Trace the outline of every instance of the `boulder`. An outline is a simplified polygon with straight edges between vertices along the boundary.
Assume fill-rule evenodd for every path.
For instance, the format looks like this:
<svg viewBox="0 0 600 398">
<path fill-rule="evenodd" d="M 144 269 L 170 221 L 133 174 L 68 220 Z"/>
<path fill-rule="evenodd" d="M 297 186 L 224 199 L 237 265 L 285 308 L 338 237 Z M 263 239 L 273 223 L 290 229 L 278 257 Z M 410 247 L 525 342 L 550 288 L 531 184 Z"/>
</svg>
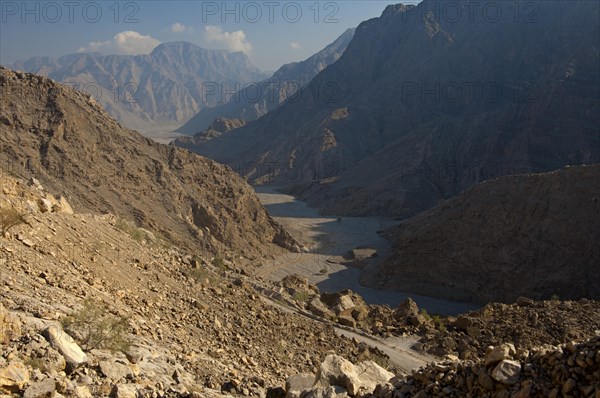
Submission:
<svg viewBox="0 0 600 398">
<path fill-rule="evenodd" d="M 302 392 L 306 391 L 311 389 L 315 382 L 315 375 L 311 374 L 300 374 L 291 376 L 287 380 L 285 389 L 286 393 L 285 398 L 299 398 Z"/>
<path fill-rule="evenodd" d="M 114 361 L 101 361 L 99 365 L 101 373 L 106 377 L 114 381 L 118 381 L 125 378 L 132 373 L 131 369 L 127 365 Z"/>
<path fill-rule="evenodd" d="M 44 330 L 43 334 L 50 344 L 62 354 L 71 370 L 73 370 L 82 364 L 88 362 L 88 357 L 72 338 L 57 325 L 53 325 Z"/>
<path fill-rule="evenodd" d="M 343 358 L 336 355 L 328 355 L 320 366 L 315 386 L 320 387 L 338 386 L 344 388 L 351 397 L 356 396 L 361 392 L 371 392 L 379 384 L 387 383 L 395 375 L 387 371 L 372 361 L 368 361 L 355 365 Z"/>
<path fill-rule="evenodd" d="M 334 315 L 332 311 L 327 308 L 319 298 L 312 299 L 309 303 L 308 307 L 311 312 L 316 315 L 323 318 L 330 319 L 334 317 Z"/>
<path fill-rule="evenodd" d="M 521 364 L 517 361 L 507 360 L 503 360 L 493 369 L 491 376 L 495 381 L 508 385 L 516 384 L 519 380 L 521 371 Z"/>
<path fill-rule="evenodd" d="M 84 385 L 79 385 L 81 386 L 76 386 L 74 390 L 74 396 L 77 398 L 92 398 L 92 395 L 90 391 L 89 387 L 88 387 Z"/>
<path fill-rule="evenodd" d="M 494 347 L 491 346 L 487 349 L 484 361 L 485 366 L 489 366 L 494 365 L 505 359 L 509 359 L 510 355 L 511 347 L 507 344 L 502 344 L 502 345 Z"/>
<path fill-rule="evenodd" d="M 45 213 L 51 212 L 53 207 L 53 204 L 51 200 L 47 198 L 41 198 L 40 200 L 39 198 L 38 204 L 40 212 Z"/>
<path fill-rule="evenodd" d="M 5 367 L 0 369 L 0 392 L 3 391 L 15 393 L 21 391 L 25 385 L 29 382 L 30 377 L 29 372 L 24 364 L 20 362 L 14 362 L 9 364 Z"/>
<path fill-rule="evenodd" d="M 40 398 L 53 397 L 56 392 L 56 387 L 55 382 L 52 378 L 47 378 L 39 382 L 31 384 L 25 391 L 23 398 Z"/>
<path fill-rule="evenodd" d="M 111 394 L 111 397 L 116 398 L 137 398 L 137 394 L 138 386 L 133 384 L 118 384 L 113 387 Z"/>
<path fill-rule="evenodd" d="M 415 316 L 419 315 L 419 309 L 417 305 L 411 298 L 407 298 L 404 302 L 400 303 L 394 312 L 394 318 L 397 320 L 403 320 L 411 316 Z"/>
<path fill-rule="evenodd" d="M 350 327 L 356 327 L 356 320 L 349 314 L 340 314 L 338 317 L 337 322 L 341 325 L 347 326 Z"/>
<path fill-rule="evenodd" d="M 65 198 L 65 197 L 61 195 L 57 198 L 57 202 L 54 206 L 53 204 L 52 210 L 57 213 L 74 214 L 74 212 L 72 208 Z"/>
</svg>

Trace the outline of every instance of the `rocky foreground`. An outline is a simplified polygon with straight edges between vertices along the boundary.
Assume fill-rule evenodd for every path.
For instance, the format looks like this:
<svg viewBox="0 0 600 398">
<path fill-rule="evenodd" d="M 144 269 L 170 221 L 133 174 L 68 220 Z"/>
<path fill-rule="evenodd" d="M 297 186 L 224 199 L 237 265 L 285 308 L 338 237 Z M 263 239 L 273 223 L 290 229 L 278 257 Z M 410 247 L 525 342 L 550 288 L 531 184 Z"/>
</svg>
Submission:
<svg viewBox="0 0 600 398">
<path fill-rule="evenodd" d="M 600 305 L 592 300 L 538 302 L 522 298 L 515 304 L 492 304 L 470 314 L 444 319 L 429 315 L 409 300 L 395 309 L 368 305 L 354 292 L 322 293 L 303 278 L 292 276 L 275 285 L 248 276 L 232 262 L 221 258 L 208 258 L 182 250 L 113 215 L 76 214 L 66 199 L 50 193 L 34 179 L 28 182 L 0 173 L 0 219 L 2 223 L 0 242 L 0 392 L 3 396 L 46 397 L 205 397 L 250 396 L 271 398 L 422 397 L 600 397 Z M 382 352 L 336 334 L 333 325 L 376 339 L 411 334 L 422 338 L 413 348 L 437 354 L 440 361 L 406 373 L 393 367 Z"/>
</svg>

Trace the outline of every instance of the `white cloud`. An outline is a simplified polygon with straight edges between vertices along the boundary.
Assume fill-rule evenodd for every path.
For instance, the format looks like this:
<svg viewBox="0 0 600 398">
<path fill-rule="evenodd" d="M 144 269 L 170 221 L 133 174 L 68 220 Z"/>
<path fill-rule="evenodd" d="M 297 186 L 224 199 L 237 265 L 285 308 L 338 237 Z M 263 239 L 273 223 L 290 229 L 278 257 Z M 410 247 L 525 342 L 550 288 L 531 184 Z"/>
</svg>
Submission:
<svg viewBox="0 0 600 398">
<path fill-rule="evenodd" d="M 193 27 L 189 27 L 181 23 L 177 22 L 171 25 L 171 32 L 176 33 L 184 33 L 186 32 L 193 33 Z"/>
<path fill-rule="evenodd" d="M 291 48 L 294 49 L 300 49 L 302 48 L 300 44 L 296 42 L 291 42 L 290 45 Z"/>
<path fill-rule="evenodd" d="M 247 54 L 251 53 L 252 49 L 252 44 L 247 41 L 245 33 L 241 30 L 233 32 L 224 32 L 221 27 L 210 25 L 205 27 L 206 39 L 210 42 L 216 42 L 223 43 L 229 50 L 234 52 L 241 51 Z"/>
<path fill-rule="evenodd" d="M 143 35 L 134 31 L 125 31 L 117 34 L 110 40 L 105 41 L 91 42 L 85 47 L 81 47 L 77 52 L 99 52 L 105 54 L 115 54 L 128 55 L 149 54 L 157 46 L 162 43 L 158 40 L 153 38 L 149 35 Z"/>
</svg>

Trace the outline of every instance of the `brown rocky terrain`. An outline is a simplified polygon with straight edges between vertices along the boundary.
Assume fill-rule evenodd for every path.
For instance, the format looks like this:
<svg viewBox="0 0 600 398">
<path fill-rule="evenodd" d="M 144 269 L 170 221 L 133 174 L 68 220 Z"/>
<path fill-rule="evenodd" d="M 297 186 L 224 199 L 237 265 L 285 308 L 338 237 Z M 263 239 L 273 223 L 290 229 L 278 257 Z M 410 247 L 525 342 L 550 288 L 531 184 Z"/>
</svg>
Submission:
<svg viewBox="0 0 600 398">
<path fill-rule="evenodd" d="M 600 333 L 600 302 L 592 300 L 584 299 L 576 301 L 536 301 L 521 297 L 516 304 L 490 303 L 481 309 L 467 314 L 436 320 L 436 327 L 426 330 L 415 349 L 428 351 L 438 356 L 453 355 L 463 359 L 472 359 L 483 358 L 488 346 L 495 346 L 507 343 L 513 344 L 517 349 L 528 350 L 545 344 L 558 345 L 572 341 L 586 339 L 596 336 Z"/>
<path fill-rule="evenodd" d="M 259 202 L 252 188 L 228 168 L 184 150 L 155 143 L 136 132 L 124 128 L 114 120 L 90 97 L 46 78 L 24 73 L 17 73 L 1 68 L 0 73 L 0 163 L 4 169 L 25 177 L 35 177 L 47 188 L 65 195 L 75 210 L 98 213 L 113 213 L 153 232 L 178 245 L 196 250 L 214 251 L 237 258 L 241 255 L 248 257 L 258 256 L 266 246 L 274 244 L 292 249 L 297 245 L 284 230 L 271 219 Z"/>
<path fill-rule="evenodd" d="M 581 342 L 571 342 L 559 345 L 546 345 L 530 350 L 517 350 L 509 344 L 488 348 L 485 358 L 478 361 L 448 361 L 429 365 L 404 378 L 393 379 L 388 383 L 377 388 L 370 398 L 449 397 L 469 397 L 494 398 L 509 397 L 514 398 L 537 397 L 541 398 L 574 397 L 600 397 L 600 336 Z"/>
<path fill-rule="evenodd" d="M 0 173 L 0 215 L 13 210 L 24 216 L 24 221 L 4 231 L 0 239 L 0 393 L 29 397 L 84 397 L 99 396 L 132 397 L 217 397 L 222 390 L 226 395 L 264 396 L 268 387 L 282 384 L 292 374 L 306 372 L 315 372 L 326 355 L 334 353 L 356 361 L 385 357 L 365 346 L 336 335 L 331 327 L 292 313 L 286 313 L 262 300 L 246 275 L 231 272 L 232 263 L 176 248 L 145 230 L 136 228 L 113 215 L 73 214 L 64 198 L 59 200 L 33 179 L 29 183 Z M 129 343 L 114 352 L 103 346 L 92 347 L 77 333 L 73 342 L 65 332 L 67 316 L 78 317 L 86 303 L 108 310 L 106 317 L 123 317 L 127 322 L 123 332 Z M 106 331 L 97 321 L 105 318 L 84 318 L 91 327 Z"/>
<path fill-rule="evenodd" d="M 29 397 L 203 397 L 239 396 L 324 398 L 416 396 L 469 396 L 510 397 L 513 392 L 525 397 L 559 396 L 592 397 L 599 393 L 597 339 L 585 340 L 600 333 L 599 303 L 588 300 L 573 302 L 520 300 L 516 305 L 491 304 L 479 311 L 454 318 L 440 319 L 428 317 L 409 300 L 395 309 L 366 305 L 355 292 L 321 293 L 304 279 L 290 276 L 276 286 L 250 277 L 231 262 L 183 250 L 112 215 L 74 214 L 67 200 L 44 189 L 36 180 L 25 181 L 0 173 L 0 213 L 4 231 L 0 238 L 0 394 Z M 450 355 L 447 362 L 432 364 L 411 373 L 391 373 L 377 364 L 386 365 L 385 355 L 365 345 L 338 336 L 329 323 L 314 320 L 290 310 L 293 306 L 309 309 L 318 316 L 319 308 L 343 327 L 365 329 L 374 321 L 374 334 L 417 333 L 425 335 L 417 348 L 446 347 L 453 340 L 459 349 L 436 353 Z M 79 319 L 89 302 L 96 308 L 106 308 L 106 319 L 117 317 L 126 321 L 124 331 L 127 344 L 112 349 L 103 346 L 91 347 L 82 331 L 69 329 L 69 319 Z M 22 216 L 21 222 L 10 227 L 5 216 L 12 209 Z M 535 347 L 546 342 L 555 346 Z"/>
<path fill-rule="evenodd" d="M 600 298 L 600 276 L 598 269 L 600 256 L 600 191 L 600 165 L 567 168 L 550 173 L 504 177 L 483 183 L 416 216 L 387 231 L 386 235 L 394 245 L 391 255 L 387 257 L 378 269 L 365 272 L 363 280 L 376 281 L 379 287 L 395 288 L 433 296 L 460 299 L 471 299 L 483 303 L 493 301 L 512 302 L 520 295 L 543 300 L 557 294 L 561 299 Z"/>
<path fill-rule="evenodd" d="M 426 0 L 416 5 L 389 5 L 380 17 L 361 23 L 347 49 L 337 62 L 324 70 L 300 92 L 298 101 L 285 103 L 258 120 L 201 146 L 198 153 L 233 166 L 253 182 L 294 186 L 290 191 L 331 215 L 380 215 L 405 218 L 421 212 L 479 182 L 505 175 L 551 171 L 569 164 L 587 164 L 600 162 L 600 146 L 598 128 L 600 109 L 599 87 L 600 5 L 592 1 L 533 1 L 516 10 L 511 2 L 484 1 L 478 11 L 466 0 L 447 6 L 444 0 Z M 482 9 L 498 9 L 498 19 L 490 19 Z M 453 18 L 449 10 L 455 6 L 462 17 Z"/>
</svg>

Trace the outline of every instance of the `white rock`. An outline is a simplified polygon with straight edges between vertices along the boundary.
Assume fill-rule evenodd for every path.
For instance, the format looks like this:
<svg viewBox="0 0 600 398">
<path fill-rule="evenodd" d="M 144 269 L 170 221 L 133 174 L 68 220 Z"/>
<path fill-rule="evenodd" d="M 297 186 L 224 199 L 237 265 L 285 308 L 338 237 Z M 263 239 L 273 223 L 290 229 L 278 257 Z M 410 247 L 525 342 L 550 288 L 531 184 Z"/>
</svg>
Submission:
<svg viewBox="0 0 600 398">
<path fill-rule="evenodd" d="M 72 338 L 57 325 L 51 325 L 43 333 L 43 334 L 52 346 L 58 350 L 64 357 L 68 365 L 73 369 L 84 363 L 88 362 L 88 357 Z"/>
<path fill-rule="evenodd" d="M 520 363 L 516 361 L 508 360 L 502 360 L 494 369 L 492 372 L 491 377 L 495 380 L 501 383 L 509 385 L 515 384 L 519 381 L 521 369 Z"/>
<path fill-rule="evenodd" d="M 137 398 L 137 390 L 138 386 L 133 384 L 119 384 L 114 387 L 111 395 L 115 398 Z"/>
<path fill-rule="evenodd" d="M 394 377 L 392 373 L 387 371 L 372 361 L 367 361 L 355 366 L 350 362 L 343 358 L 335 355 L 328 355 L 321 365 L 317 376 L 315 386 L 320 387 L 339 386 L 345 388 L 350 396 L 355 396 L 362 392 L 371 392 L 379 384 L 384 384 Z"/>
<path fill-rule="evenodd" d="M 484 362 L 485 366 L 489 366 L 498 363 L 503 360 L 510 358 L 510 354 L 511 348 L 508 344 L 504 344 L 494 347 L 488 347 L 485 357 Z"/>
<path fill-rule="evenodd" d="M 106 377 L 115 381 L 118 381 L 125 378 L 128 375 L 132 374 L 131 368 L 124 364 L 118 362 L 112 361 L 101 361 L 99 365 L 101 373 Z"/>
</svg>

